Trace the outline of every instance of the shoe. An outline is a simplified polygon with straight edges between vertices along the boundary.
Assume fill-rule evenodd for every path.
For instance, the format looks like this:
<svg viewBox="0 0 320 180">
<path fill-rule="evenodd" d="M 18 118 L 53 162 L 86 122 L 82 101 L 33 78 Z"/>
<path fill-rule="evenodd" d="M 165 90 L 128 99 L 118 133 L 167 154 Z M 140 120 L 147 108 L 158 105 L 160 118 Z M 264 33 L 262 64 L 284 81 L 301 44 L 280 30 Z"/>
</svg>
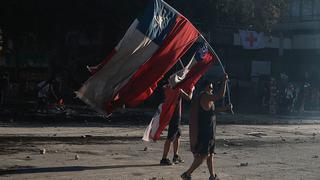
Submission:
<svg viewBox="0 0 320 180">
<path fill-rule="evenodd" d="M 210 180 L 219 180 L 218 176 L 217 175 L 216 173 L 214 176 L 210 176 L 209 179 Z"/>
<path fill-rule="evenodd" d="M 191 180 L 191 176 L 187 175 L 187 173 L 185 171 L 180 177 L 184 180 Z"/>
<path fill-rule="evenodd" d="M 166 158 L 167 159 L 161 159 L 160 164 L 161 165 L 165 165 L 170 166 L 174 164 L 170 161 L 170 160 Z"/>
<path fill-rule="evenodd" d="M 174 155 L 173 160 L 172 159 L 173 163 L 177 164 L 182 163 L 184 163 L 184 160 L 178 155 Z"/>
</svg>

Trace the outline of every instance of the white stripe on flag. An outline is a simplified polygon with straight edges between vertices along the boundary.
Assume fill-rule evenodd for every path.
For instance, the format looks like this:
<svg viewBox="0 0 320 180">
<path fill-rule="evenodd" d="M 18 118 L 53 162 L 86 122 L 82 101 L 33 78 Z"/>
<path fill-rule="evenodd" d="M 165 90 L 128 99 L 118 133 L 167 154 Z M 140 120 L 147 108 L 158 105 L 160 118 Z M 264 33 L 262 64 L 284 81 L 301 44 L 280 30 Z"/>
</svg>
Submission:
<svg viewBox="0 0 320 180">
<path fill-rule="evenodd" d="M 196 63 L 196 61 L 193 56 L 189 62 L 184 68 L 173 74 L 169 77 L 168 81 L 171 87 L 174 87 L 179 83 L 185 79 L 186 75 L 189 71 L 192 66 Z"/>
<path fill-rule="evenodd" d="M 104 67 L 89 79 L 85 83 L 82 87 L 77 93 L 78 97 L 88 104 L 92 106 L 96 109 L 104 109 L 104 103 L 111 100 L 116 92 L 122 87 L 126 84 L 129 79 L 136 71 L 139 67 L 149 60 L 151 56 L 155 53 L 159 46 L 154 43 L 147 37 L 138 30 L 136 28 L 139 22 L 138 22 L 137 18 L 130 27 L 123 38 L 116 47 L 116 52 L 115 54 Z"/>
<path fill-rule="evenodd" d="M 145 131 L 142 139 L 144 141 L 148 141 L 146 142 L 150 141 L 150 138 L 153 139 L 156 133 L 158 128 L 159 128 L 160 115 L 162 111 L 162 107 L 163 103 L 161 103 L 158 107 L 158 108 L 152 119 L 150 123 L 147 127 Z"/>
</svg>

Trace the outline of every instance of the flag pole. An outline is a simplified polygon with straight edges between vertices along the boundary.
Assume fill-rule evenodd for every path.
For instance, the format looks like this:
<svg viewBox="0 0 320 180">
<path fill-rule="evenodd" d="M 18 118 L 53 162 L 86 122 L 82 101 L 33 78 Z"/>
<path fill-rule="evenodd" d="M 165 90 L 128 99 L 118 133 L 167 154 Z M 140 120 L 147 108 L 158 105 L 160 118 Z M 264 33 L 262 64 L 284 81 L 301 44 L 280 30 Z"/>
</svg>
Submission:
<svg viewBox="0 0 320 180">
<path fill-rule="evenodd" d="M 219 57 L 215 51 L 208 42 L 203 36 L 200 32 L 199 33 L 201 37 L 205 42 L 208 46 L 211 51 L 217 59 L 222 69 L 223 73 L 226 73 L 224 66 L 223 66 L 221 61 Z M 226 85 L 228 97 L 229 105 L 232 105 L 230 95 L 230 88 L 228 82 Z M 234 114 L 232 107 L 231 110 L 232 114 Z"/>
<path fill-rule="evenodd" d="M 214 54 L 218 60 L 219 63 L 221 67 L 223 72 L 226 73 L 225 69 L 222 64 L 220 59 L 217 54 L 211 46 L 199 31 L 198 32 L 201 37 L 208 45 L 210 49 Z M 232 105 L 230 97 L 230 92 L 228 82 L 227 85 L 227 91 L 229 104 Z M 169 4 L 162 0 L 162 2 L 168 6 L 171 10 L 179 14 L 180 14 L 179 12 L 169 5 Z M 233 110 L 231 109 L 232 114 L 233 114 Z M 179 58 L 180 62 L 181 63 L 182 63 L 180 59 Z"/>
<path fill-rule="evenodd" d="M 180 64 L 184 70 L 185 67 L 180 58 L 179 60 Z"/>
<path fill-rule="evenodd" d="M 217 54 L 208 42 L 203 36 L 204 35 L 200 34 L 201 38 L 205 41 L 206 44 L 208 44 L 209 49 L 213 52 L 219 63 L 222 69 L 223 73 L 226 73 L 224 66 L 223 66 L 219 57 Z"/>
</svg>

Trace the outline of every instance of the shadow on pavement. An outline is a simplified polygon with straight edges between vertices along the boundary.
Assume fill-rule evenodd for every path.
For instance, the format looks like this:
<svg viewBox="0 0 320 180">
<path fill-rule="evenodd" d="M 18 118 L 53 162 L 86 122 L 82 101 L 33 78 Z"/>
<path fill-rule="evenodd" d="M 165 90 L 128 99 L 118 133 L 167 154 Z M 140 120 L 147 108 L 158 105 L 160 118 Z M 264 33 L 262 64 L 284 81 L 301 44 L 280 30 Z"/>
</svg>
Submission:
<svg viewBox="0 0 320 180">
<path fill-rule="evenodd" d="M 81 171 L 91 170 L 108 169 L 127 168 L 145 167 L 160 166 L 160 164 L 143 164 L 135 165 L 137 164 L 133 164 L 131 165 L 118 165 L 98 166 L 70 166 L 58 167 L 54 167 L 34 168 L 28 168 L 16 169 L 4 170 L 0 170 L 0 175 L 20 174 L 42 173 L 58 172 Z"/>
</svg>

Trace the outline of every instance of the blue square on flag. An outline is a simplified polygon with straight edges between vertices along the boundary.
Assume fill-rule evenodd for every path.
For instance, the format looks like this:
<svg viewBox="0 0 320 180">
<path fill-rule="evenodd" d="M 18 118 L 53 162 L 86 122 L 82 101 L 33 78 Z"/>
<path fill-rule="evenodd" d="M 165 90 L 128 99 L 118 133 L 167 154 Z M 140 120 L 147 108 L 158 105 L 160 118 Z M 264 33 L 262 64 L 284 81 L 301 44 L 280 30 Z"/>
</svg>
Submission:
<svg viewBox="0 0 320 180">
<path fill-rule="evenodd" d="M 195 58 L 197 62 L 198 62 L 207 58 L 207 56 L 211 56 L 209 52 L 208 47 L 206 44 L 202 44 L 197 51 L 195 55 Z"/>
<path fill-rule="evenodd" d="M 154 42 L 159 45 L 162 44 L 163 41 L 171 30 L 171 29 L 174 24 L 177 17 L 177 12 L 172 8 L 164 2 L 161 0 L 155 0 L 149 4 L 144 15 L 139 21 L 137 28 L 139 30 Z"/>
</svg>

